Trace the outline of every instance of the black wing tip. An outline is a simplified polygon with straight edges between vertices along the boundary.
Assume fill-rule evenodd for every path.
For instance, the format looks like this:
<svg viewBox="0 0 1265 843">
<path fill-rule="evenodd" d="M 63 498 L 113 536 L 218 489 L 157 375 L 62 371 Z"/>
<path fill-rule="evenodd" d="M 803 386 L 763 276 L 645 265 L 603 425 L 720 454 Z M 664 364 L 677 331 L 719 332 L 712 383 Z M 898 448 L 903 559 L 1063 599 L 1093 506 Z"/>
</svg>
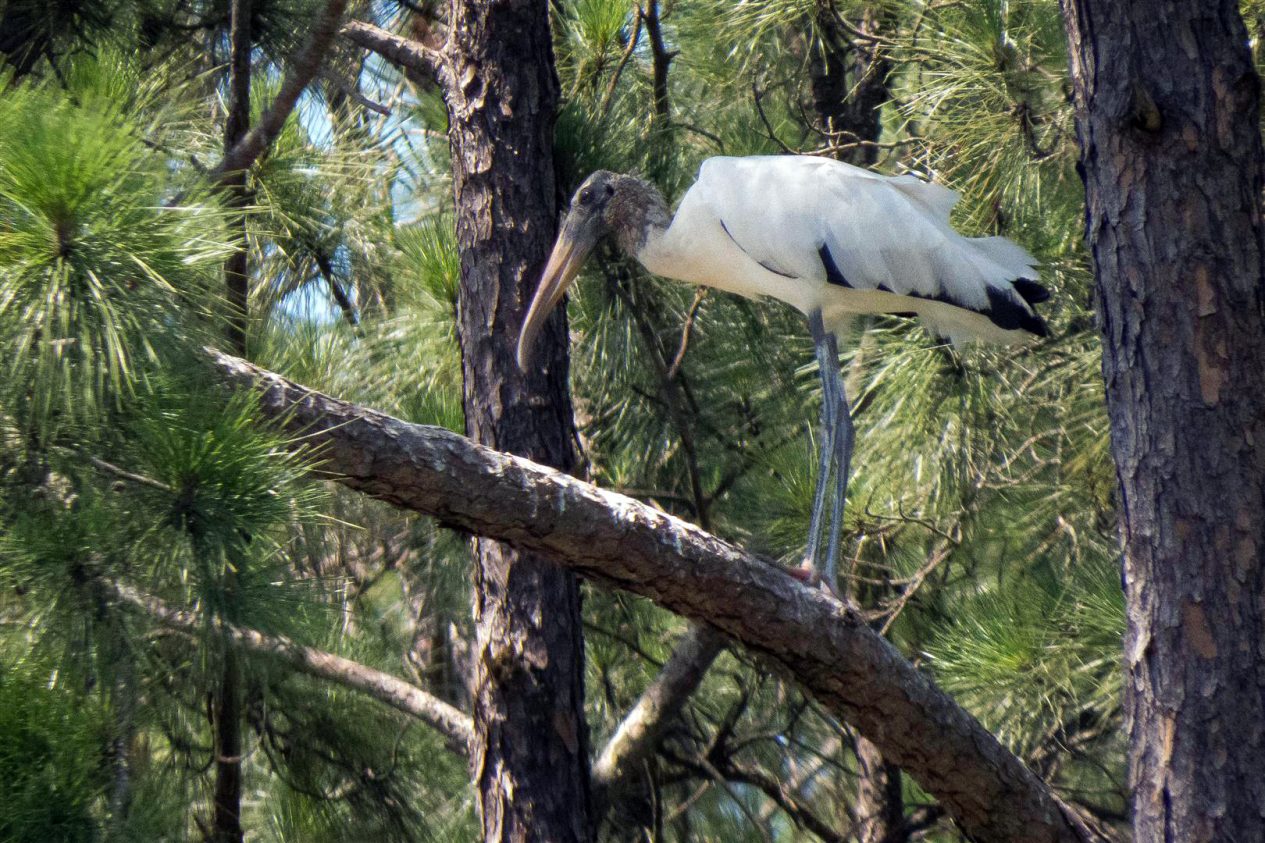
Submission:
<svg viewBox="0 0 1265 843">
<path fill-rule="evenodd" d="M 1050 296 L 1049 290 L 1034 279 L 1020 277 L 1013 280 L 1012 284 L 1017 293 L 1030 305 L 1035 305 L 1049 300 Z"/>
<path fill-rule="evenodd" d="M 1050 337 L 1050 328 L 1040 316 L 1035 314 L 1028 306 L 1032 304 L 1032 300 L 1025 296 L 1016 283 L 1015 291 L 1023 297 L 1023 304 L 1005 290 L 1000 290 L 992 286 L 988 286 L 988 309 L 983 312 L 995 326 L 1004 330 L 1023 330 L 1038 337 Z M 1019 279 L 1037 287 L 1049 299 L 1049 291 L 1027 278 Z"/>
<path fill-rule="evenodd" d="M 1051 335 L 1048 325 L 1043 318 L 1035 314 L 1029 314 L 1027 319 L 1021 324 L 1021 328 L 1039 337 L 1045 338 Z"/>
</svg>

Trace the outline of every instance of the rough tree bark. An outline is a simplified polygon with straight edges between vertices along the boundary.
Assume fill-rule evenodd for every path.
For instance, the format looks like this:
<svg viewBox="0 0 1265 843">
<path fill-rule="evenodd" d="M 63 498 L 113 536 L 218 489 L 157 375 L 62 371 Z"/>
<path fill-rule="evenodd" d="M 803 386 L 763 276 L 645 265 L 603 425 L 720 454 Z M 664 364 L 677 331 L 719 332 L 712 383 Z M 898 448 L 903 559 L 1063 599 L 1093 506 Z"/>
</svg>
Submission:
<svg viewBox="0 0 1265 843">
<path fill-rule="evenodd" d="M 1108 408 L 1120 487 L 1128 617 L 1126 707 L 1131 744 L 1130 771 L 1136 838 L 1141 841 L 1243 841 L 1260 839 L 1265 822 L 1265 302 L 1261 198 L 1263 171 L 1259 116 L 1260 87 L 1236 0 L 1180 4 L 1155 0 L 1064 0 L 1087 196 L 1087 240 L 1095 261 Z"/>
<path fill-rule="evenodd" d="M 558 94 L 545 0 L 464 0 L 454 3 L 442 82 L 447 107 L 462 271 L 458 306 L 467 432 L 475 441 L 568 471 L 575 465 L 573 420 L 567 385 L 567 338 L 564 313 L 551 318 L 538 349 L 539 366 L 524 376 L 514 360 L 518 329 L 556 231 L 556 195 L 552 161 L 552 137 Z M 476 629 L 473 776 L 479 797 L 485 841 L 589 841 L 591 837 L 587 728 L 583 708 L 583 652 L 578 584 L 574 575 L 537 554 L 518 550 L 487 538 L 474 539 Z"/>
<path fill-rule="evenodd" d="M 940 801 L 974 841 L 1002 843 L 1098 840 L 1066 810 L 1045 784 L 888 643 L 832 596 L 803 584 L 784 571 L 671 516 L 622 495 L 602 490 L 569 476 L 477 445 L 444 429 L 411 424 L 308 390 L 229 356 L 212 353 L 222 380 L 240 388 L 258 386 L 260 413 L 296 435 L 295 447 L 320 449 L 328 475 L 349 487 L 395 505 L 433 516 L 449 526 L 498 539 L 522 550 L 545 554 L 579 575 L 644 596 L 688 619 L 714 627 L 795 679 L 829 710 L 853 725 Z"/>
<path fill-rule="evenodd" d="M 861 736 L 857 736 L 855 749 L 858 768 L 858 780 L 855 810 L 858 825 L 857 834 L 859 843 L 897 843 L 908 839 L 908 834 L 902 832 L 905 818 L 900 768 L 889 762 L 875 744 Z"/>
</svg>

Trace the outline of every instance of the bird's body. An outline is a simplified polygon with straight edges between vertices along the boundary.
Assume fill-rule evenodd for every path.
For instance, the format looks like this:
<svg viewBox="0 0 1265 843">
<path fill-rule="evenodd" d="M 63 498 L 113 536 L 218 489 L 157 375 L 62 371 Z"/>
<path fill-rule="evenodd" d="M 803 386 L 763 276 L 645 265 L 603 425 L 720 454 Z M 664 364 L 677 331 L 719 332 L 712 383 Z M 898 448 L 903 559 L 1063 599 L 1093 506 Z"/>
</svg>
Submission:
<svg viewBox="0 0 1265 843">
<path fill-rule="evenodd" d="M 932 332 L 957 342 L 977 338 L 995 342 L 1015 342 L 1046 331 L 1023 294 L 1040 301 L 1033 258 L 1018 245 L 1002 237 L 966 238 L 950 227 L 949 214 L 958 197 L 952 190 L 908 176 L 886 177 L 835 160 L 808 156 L 757 156 L 744 158 L 719 157 L 706 160 L 666 229 L 651 228 L 635 257 L 653 273 L 752 297 L 770 297 L 784 301 L 808 315 L 820 309 L 827 327 L 838 331 L 854 314 L 877 313 L 917 314 Z"/>
<path fill-rule="evenodd" d="M 888 313 L 919 317 L 932 332 L 956 342 L 975 338 L 1004 343 L 1047 334 L 1046 324 L 1031 307 L 1049 296 L 1036 280 L 1035 261 L 1022 247 L 1002 237 L 966 238 L 953 229 L 948 218 L 958 196 L 952 190 L 908 176 L 888 177 L 830 159 L 808 156 L 753 156 L 708 158 L 673 216 L 659 191 L 641 179 L 602 171 L 592 174 L 577 191 L 524 322 L 518 345 L 519 366 L 527 367 L 533 338 L 598 240 L 608 234 L 652 273 L 755 298 L 769 297 L 784 301 L 807 315 L 822 379 L 822 443 L 806 558 L 833 584 L 853 440 L 852 424 L 837 359 L 837 337 L 855 314 Z M 828 501 L 831 509 L 824 555 L 821 539 Z"/>
</svg>

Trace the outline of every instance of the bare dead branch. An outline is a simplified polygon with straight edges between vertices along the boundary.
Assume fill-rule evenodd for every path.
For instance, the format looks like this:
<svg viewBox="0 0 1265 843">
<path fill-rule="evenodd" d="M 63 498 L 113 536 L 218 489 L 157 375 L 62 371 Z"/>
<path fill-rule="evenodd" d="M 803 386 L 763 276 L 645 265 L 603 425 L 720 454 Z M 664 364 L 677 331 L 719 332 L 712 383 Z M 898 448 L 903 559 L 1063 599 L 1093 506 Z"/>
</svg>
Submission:
<svg viewBox="0 0 1265 843">
<path fill-rule="evenodd" d="M 709 288 L 700 286 L 697 290 L 691 305 L 688 310 L 682 329 L 678 348 L 669 367 L 664 375 L 666 380 L 676 380 L 680 373 L 688 348 L 693 326 L 699 309 L 707 294 Z"/>
<path fill-rule="evenodd" d="M 716 758 L 686 758 L 679 756 L 673 757 L 673 761 L 704 775 L 718 776 L 727 781 L 752 786 L 763 792 L 773 805 L 784 812 L 798 826 L 808 831 L 825 843 L 843 843 L 851 837 L 833 829 L 799 799 L 796 793 L 783 782 L 766 771 L 737 761 L 727 754 Z M 763 811 L 758 814 L 757 827 L 764 828 L 771 814 Z"/>
<path fill-rule="evenodd" d="M 642 13 L 640 7 L 635 7 L 633 27 L 626 47 L 611 76 L 604 93 L 598 112 L 604 120 L 609 113 L 617 85 L 625 69 L 635 50 L 640 37 L 642 21 Z"/>
<path fill-rule="evenodd" d="M 214 621 L 213 625 L 220 630 L 236 645 L 247 651 L 280 659 L 301 672 L 360 691 L 425 723 L 443 734 L 450 749 L 463 756 L 467 754 L 472 731 L 469 717 L 447 703 L 397 677 L 342 657 L 294 642 L 283 636 L 267 635 L 252 629 Z M 195 633 L 204 629 L 204 622 L 192 613 L 171 607 L 157 598 L 121 584 L 107 582 L 104 587 L 118 600 L 140 611 L 166 627 L 187 633 Z"/>
<path fill-rule="evenodd" d="M 592 779 L 595 804 L 608 805 L 636 775 L 645 759 L 655 751 L 666 727 L 698 688 L 711 664 L 724 648 L 724 638 L 714 630 L 696 626 L 689 629 L 663 668 L 642 694 L 624 718 L 592 767 Z"/>
<path fill-rule="evenodd" d="M 341 75 L 326 68 L 321 71 L 320 76 L 334 86 L 344 95 L 367 110 L 384 117 L 392 116 L 392 110 L 387 106 L 370 99 L 357 89 L 354 83 L 346 79 Z"/>
</svg>

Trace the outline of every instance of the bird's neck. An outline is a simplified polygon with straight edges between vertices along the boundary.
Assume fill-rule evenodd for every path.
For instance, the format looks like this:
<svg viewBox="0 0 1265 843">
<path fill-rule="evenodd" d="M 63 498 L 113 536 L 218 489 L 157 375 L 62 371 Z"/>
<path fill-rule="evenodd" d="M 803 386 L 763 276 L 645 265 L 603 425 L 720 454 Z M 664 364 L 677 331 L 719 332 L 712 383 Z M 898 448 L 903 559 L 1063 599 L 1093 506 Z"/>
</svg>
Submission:
<svg viewBox="0 0 1265 843">
<path fill-rule="evenodd" d="M 623 176 L 606 210 L 607 220 L 621 249 L 626 253 L 640 260 L 649 245 L 660 239 L 669 226 L 672 218 L 666 201 L 660 192 L 650 183 L 632 176 Z"/>
</svg>

